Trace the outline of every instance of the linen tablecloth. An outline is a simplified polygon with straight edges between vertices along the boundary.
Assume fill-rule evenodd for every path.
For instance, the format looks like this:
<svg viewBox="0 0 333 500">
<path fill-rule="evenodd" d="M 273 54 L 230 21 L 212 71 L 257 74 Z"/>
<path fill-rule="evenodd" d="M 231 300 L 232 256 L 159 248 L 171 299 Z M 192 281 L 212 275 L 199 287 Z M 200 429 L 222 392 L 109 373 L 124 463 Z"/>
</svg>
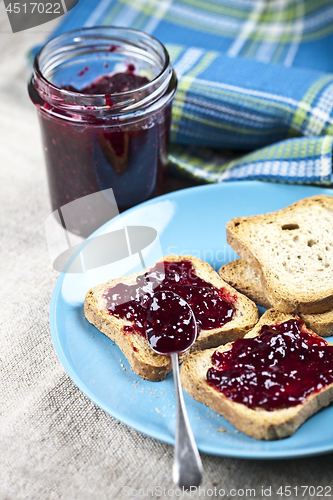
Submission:
<svg viewBox="0 0 333 500">
<path fill-rule="evenodd" d="M 131 498 L 179 498 L 171 480 L 173 448 L 143 435 L 123 425 L 99 409 L 80 392 L 64 371 L 52 346 L 48 318 L 49 305 L 57 274 L 50 265 L 44 233 L 44 223 L 50 211 L 43 156 L 36 112 L 27 95 L 26 86 L 29 73 L 25 66 L 25 55 L 29 48 L 42 42 L 50 33 L 54 25 L 41 27 L 14 35 L 10 32 L 2 1 L 0 7 L 0 88 L 1 102 L 0 125 L 0 197 L 1 201 L 0 222 L 0 267 L 1 289 L 0 327 L 0 500 L 113 500 Z M 271 486 L 271 499 L 281 499 L 277 492 L 280 486 L 304 486 L 332 485 L 332 454 L 324 456 L 282 461 L 264 460 L 245 460 L 203 455 L 204 477 L 201 491 L 183 498 L 208 498 L 214 488 L 224 489 L 235 498 L 245 497 L 244 490 L 254 488 L 256 492 L 251 498 L 263 499 L 262 486 L 268 494 Z M 300 498 L 308 499 L 313 498 L 308 492 Z"/>
</svg>

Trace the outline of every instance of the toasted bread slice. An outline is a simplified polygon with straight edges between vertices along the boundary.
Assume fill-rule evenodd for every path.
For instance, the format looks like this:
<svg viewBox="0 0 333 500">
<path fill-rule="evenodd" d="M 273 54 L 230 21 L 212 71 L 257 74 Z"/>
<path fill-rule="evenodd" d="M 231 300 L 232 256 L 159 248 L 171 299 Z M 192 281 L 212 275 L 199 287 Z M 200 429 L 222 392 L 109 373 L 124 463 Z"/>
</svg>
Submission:
<svg viewBox="0 0 333 500">
<path fill-rule="evenodd" d="M 255 269 L 259 272 L 263 291 L 270 304 L 284 312 L 303 313 L 307 314 L 327 312 L 333 308 L 333 196 L 319 195 L 300 200 L 284 209 L 262 215 L 235 218 L 227 223 L 227 241 L 235 251 Z"/>
<path fill-rule="evenodd" d="M 124 326 L 130 327 L 133 323 L 127 320 L 111 315 L 106 308 L 105 292 L 119 283 L 135 284 L 137 276 L 144 274 L 144 272 L 130 275 L 125 278 L 114 279 L 95 287 L 88 291 L 85 301 L 84 310 L 87 320 L 116 343 L 129 361 L 132 370 L 141 377 L 153 381 L 163 380 L 172 367 L 170 357 L 156 354 L 150 347 L 145 337 L 137 333 L 124 333 Z M 197 276 L 216 287 L 225 291 L 226 296 L 230 296 L 235 308 L 232 320 L 228 322 L 220 328 L 200 331 L 198 337 L 191 350 L 199 350 L 220 345 L 244 336 L 258 321 L 258 310 L 254 303 L 249 299 L 235 290 L 222 280 L 210 265 L 193 256 L 179 256 L 171 255 L 160 259 L 160 261 L 173 262 L 190 261 L 194 267 Z M 180 361 L 184 358 L 186 354 L 180 356 Z"/>
<path fill-rule="evenodd" d="M 240 258 L 226 264 L 220 268 L 219 273 L 222 279 L 228 283 L 234 288 L 248 297 L 257 304 L 268 309 L 272 307 L 272 306 L 265 295 L 262 288 L 260 277 L 260 273 L 249 265 L 244 259 Z"/>
<path fill-rule="evenodd" d="M 181 381 L 184 389 L 194 399 L 207 405 L 225 418 L 242 432 L 257 439 L 268 440 L 280 439 L 292 435 L 301 424 L 312 415 L 333 401 L 333 384 L 326 386 L 318 392 L 310 394 L 304 403 L 286 408 L 269 411 L 262 408 L 250 408 L 244 404 L 239 403 L 227 398 L 224 394 L 208 384 L 206 379 L 207 371 L 213 366 L 212 356 L 216 350 L 220 352 L 231 350 L 233 343 L 214 349 L 193 353 L 185 359 L 181 368 Z M 273 309 L 265 312 L 257 324 L 244 338 L 257 337 L 263 325 L 270 325 L 283 323 L 298 316 L 283 313 Z M 310 334 L 318 338 L 312 331 L 306 330 Z"/>
<path fill-rule="evenodd" d="M 245 295 L 257 304 L 268 309 L 272 307 L 262 289 L 260 277 L 259 273 L 248 264 L 244 259 L 241 258 L 224 265 L 219 271 L 221 278 L 241 293 Z M 333 336 L 333 310 L 329 311 L 324 313 L 310 314 L 299 314 L 305 325 L 319 335 L 324 337 Z"/>
</svg>

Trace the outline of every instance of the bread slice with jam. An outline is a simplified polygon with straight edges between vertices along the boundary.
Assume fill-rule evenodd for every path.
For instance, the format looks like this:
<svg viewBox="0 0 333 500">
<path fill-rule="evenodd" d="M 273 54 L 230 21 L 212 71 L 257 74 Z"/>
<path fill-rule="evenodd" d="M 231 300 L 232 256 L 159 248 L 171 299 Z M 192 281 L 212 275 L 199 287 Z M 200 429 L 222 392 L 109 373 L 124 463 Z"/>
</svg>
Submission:
<svg viewBox="0 0 333 500">
<path fill-rule="evenodd" d="M 228 244 L 249 264 L 259 273 L 262 289 L 270 304 L 281 311 L 285 312 L 310 314 L 327 312 L 333 308 L 333 196 L 318 195 L 300 200 L 281 210 L 261 215 L 235 218 L 228 222 L 226 227 Z"/>
<path fill-rule="evenodd" d="M 260 274 L 243 259 L 241 258 L 223 265 L 219 271 L 221 278 L 241 293 L 245 295 L 258 305 L 268 309 L 272 307 L 263 290 L 261 285 Z M 324 313 L 310 314 L 301 313 L 299 314 L 305 325 L 319 335 L 324 337 L 333 336 L 333 309 Z"/>
<path fill-rule="evenodd" d="M 186 392 L 196 400 L 207 405 L 225 418 L 242 432 L 256 439 L 269 440 L 285 438 L 293 434 L 304 421 L 333 401 L 333 346 L 307 328 L 298 316 L 282 313 L 274 309 L 266 311 L 254 328 L 241 339 L 220 347 L 192 353 L 183 363 L 181 370 L 181 382 Z"/>
<path fill-rule="evenodd" d="M 244 336 L 258 321 L 258 310 L 254 303 L 222 280 L 210 265 L 193 256 L 183 256 L 169 255 L 159 260 L 154 267 L 139 273 L 130 275 L 124 278 L 114 279 L 93 288 L 86 294 L 84 309 L 86 319 L 117 344 L 129 362 L 132 370 L 141 377 L 153 381 L 163 380 L 172 367 L 170 357 L 156 354 L 151 348 L 146 340 L 144 323 L 153 293 L 158 290 L 171 289 L 183 297 L 191 306 L 197 321 L 198 329 L 198 337 L 191 349 L 193 351 L 218 346 Z M 180 361 L 189 354 L 180 355 Z"/>
</svg>

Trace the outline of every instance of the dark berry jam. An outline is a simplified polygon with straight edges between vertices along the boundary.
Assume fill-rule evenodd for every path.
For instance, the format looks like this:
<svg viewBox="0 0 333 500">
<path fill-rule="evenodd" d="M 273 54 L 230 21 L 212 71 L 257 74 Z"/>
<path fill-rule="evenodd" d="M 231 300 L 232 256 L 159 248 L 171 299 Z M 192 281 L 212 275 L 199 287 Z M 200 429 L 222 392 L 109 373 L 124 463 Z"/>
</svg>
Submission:
<svg viewBox="0 0 333 500">
<path fill-rule="evenodd" d="M 190 348 L 195 341 L 197 336 L 197 332 L 196 323 L 191 309 L 186 301 L 178 295 L 168 290 L 169 291 L 156 292 L 151 300 L 145 325 L 147 339 L 151 347 L 157 352 L 161 354 L 169 354 L 175 352 L 180 353 L 185 351 Z"/>
<path fill-rule="evenodd" d="M 169 141 L 171 114 L 171 101 L 154 114 L 133 116 L 132 120 L 123 123 L 118 117 L 107 116 L 107 109 L 113 110 L 113 94 L 138 89 L 148 83 L 149 79 L 136 75 L 130 69 L 126 72 L 102 76 L 83 88 L 78 89 L 70 85 L 63 85 L 62 89 L 87 95 L 104 94 L 106 107 L 103 116 L 99 117 L 96 113 L 86 108 L 84 116 L 80 118 L 79 112 L 72 112 L 70 107 L 54 110 L 38 96 L 33 95 L 33 99 L 41 111 L 39 114 L 44 146 L 52 208 L 56 210 L 72 201 L 96 192 L 112 187 L 118 208 L 122 211 L 155 196 L 161 195 L 164 191 Z M 106 199 L 105 206 L 101 206 L 99 213 L 84 213 L 79 221 L 66 229 L 86 237 L 109 218 L 104 215 L 108 209 Z"/>
<path fill-rule="evenodd" d="M 88 94 L 111 94 L 124 92 L 134 90 L 146 85 L 149 81 L 146 77 L 142 77 L 133 73 L 131 70 L 122 73 L 118 73 L 111 75 L 107 74 L 99 77 L 89 84 L 85 86 L 79 90 L 73 88 L 70 89 L 78 92 Z"/>
<path fill-rule="evenodd" d="M 184 260 L 179 262 L 158 262 L 154 268 L 142 275 L 138 276 L 134 285 L 119 284 L 107 291 L 104 296 L 107 302 L 106 307 L 111 314 L 127 320 L 133 322 L 133 326 L 129 325 L 123 329 L 125 333 L 136 332 L 146 337 L 146 321 L 153 298 L 157 292 L 166 291 L 173 292 L 186 301 L 193 311 L 197 323 L 198 333 L 201 329 L 208 330 L 221 327 L 232 319 L 235 308 L 231 302 L 237 299 L 227 294 L 223 288 L 219 289 L 199 278 L 195 273 L 195 269 L 190 261 Z M 173 312 L 174 300 L 167 300 L 162 303 L 167 308 L 171 320 L 177 323 L 179 316 L 178 308 Z"/>
<path fill-rule="evenodd" d="M 333 382 L 333 347 L 320 337 L 312 335 L 303 330 L 304 324 L 299 320 L 293 319 L 279 325 L 263 326 L 258 337 L 236 340 L 233 344 L 231 350 L 221 353 L 216 350 L 212 357 L 213 367 L 207 371 L 207 382 L 231 400 L 245 405 L 250 408 L 262 408 L 268 411 L 290 407 L 303 403 L 310 394 L 319 392 L 322 388 Z"/>
</svg>

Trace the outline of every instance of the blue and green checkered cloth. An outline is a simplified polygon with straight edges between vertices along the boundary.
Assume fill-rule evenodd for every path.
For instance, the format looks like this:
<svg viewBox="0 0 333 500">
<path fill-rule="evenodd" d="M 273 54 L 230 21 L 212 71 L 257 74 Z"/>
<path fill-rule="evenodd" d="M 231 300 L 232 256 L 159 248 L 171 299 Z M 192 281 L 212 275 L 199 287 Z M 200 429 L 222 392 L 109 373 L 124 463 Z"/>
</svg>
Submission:
<svg viewBox="0 0 333 500">
<path fill-rule="evenodd" d="M 150 33 L 166 45 L 178 77 L 179 84 L 173 107 L 172 138 L 170 157 L 171 169 L 205 182 L 217 182 L 248 179 L 262 179 L 282 182 L 332 184 L 333 107 L 333 0 L 81 0 L 65 17 L 52 36 L 83 26 L 108 25 L 132 27 Z"/>
</svg>

